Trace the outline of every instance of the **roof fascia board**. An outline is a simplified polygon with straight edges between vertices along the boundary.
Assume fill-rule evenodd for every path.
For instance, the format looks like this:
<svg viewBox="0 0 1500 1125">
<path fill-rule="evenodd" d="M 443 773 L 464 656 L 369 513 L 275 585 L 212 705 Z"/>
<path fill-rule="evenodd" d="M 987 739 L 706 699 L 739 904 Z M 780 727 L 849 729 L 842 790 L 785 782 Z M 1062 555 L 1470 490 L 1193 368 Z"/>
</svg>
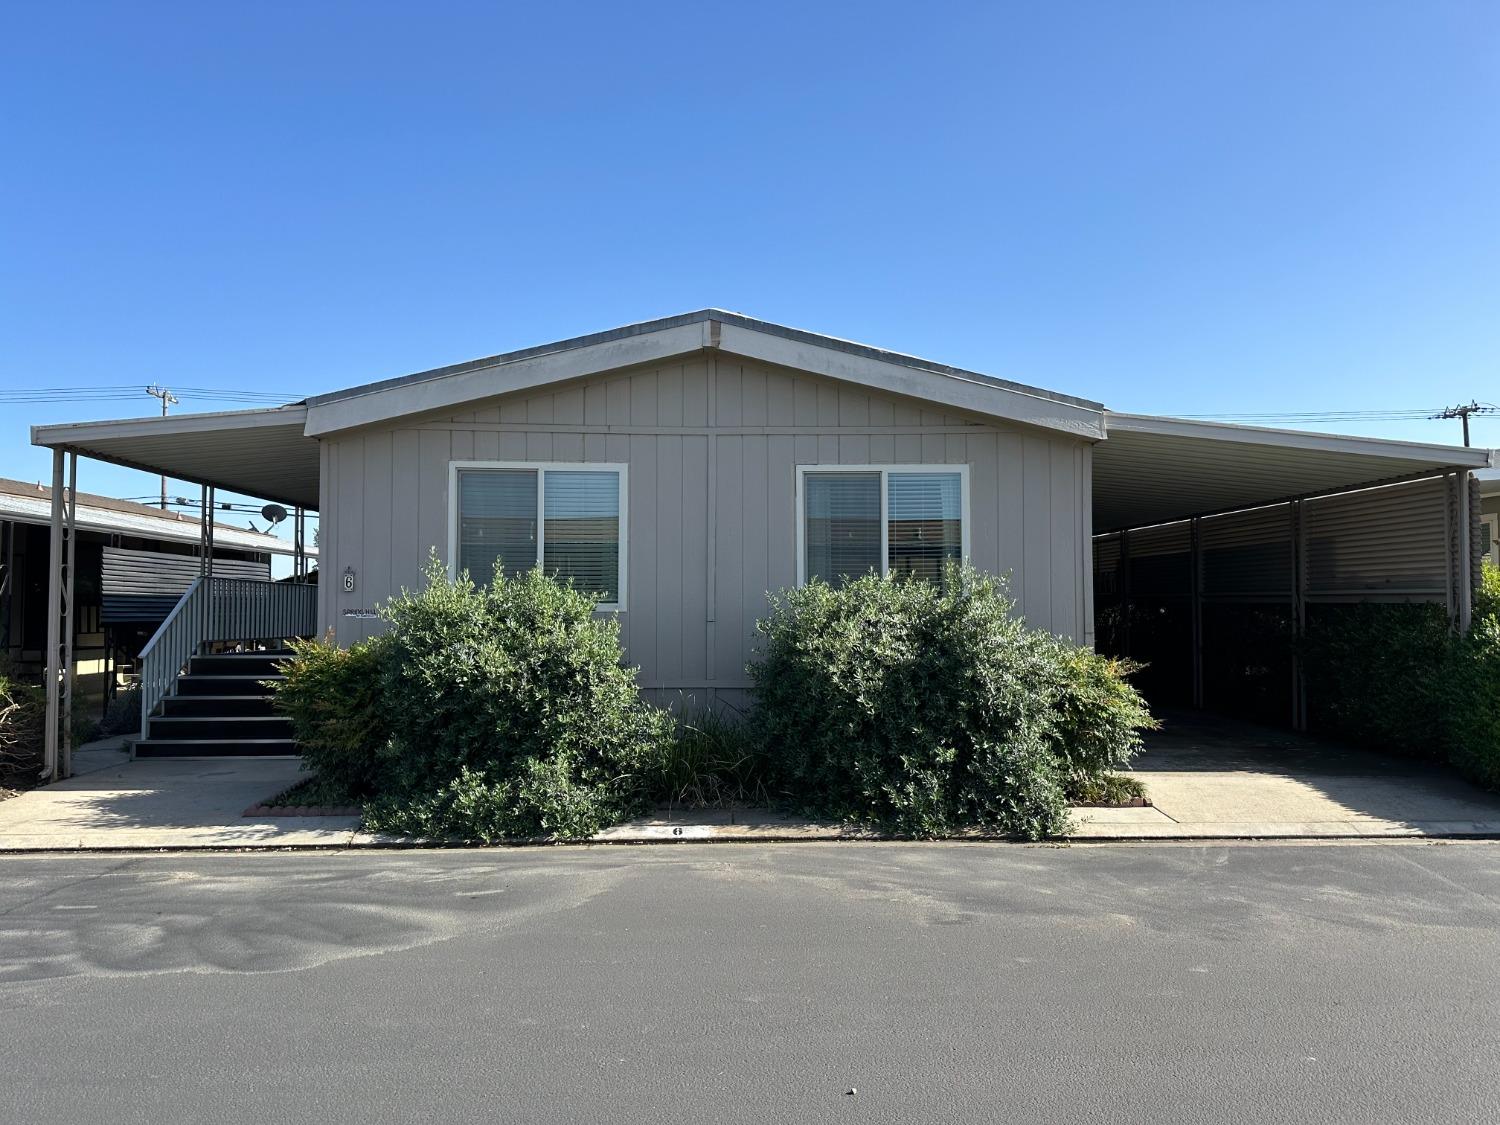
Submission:
<svg viewBox="0 0 1500 1125">
<path fill-rule="evenodd" d="M 309 403 L 306 433 L 313 437 L 397 418 L 463 406 L 472 402 L 626 367 L 665 360 L 697 351 L 709 344 L 709 322 L 696 322 L 573 348 L 510 360 L 498 356 L 495 363 L 435 378 L 377 387 L 365 393 Z"/>
<path fill-rule="evenodd" d="M 1425 461 L 1437 465 L 1468 468 L 1485 468 L 1492 464 L 1492 450 L 1394 440 L 1248 426 L 1108 411 L 1106 415 L 1108 428 L 1114 431 L 1350 454 L 1411 461 Z"/>
<path fill-rule="evenodd" d="M 1091 441 L 1105 436 L 1102 410 L 1027 393 L 986 379 L 933 371 L 827 346 L 816 341 L 739 325 L 729 320 L 702 320 L 513 360 L 498 356 L 494 363 L 431 378 L 376 385 L 364 393 L 309 401 L 306 434 L 316 436 L 466 405 L 470 403 L 628 367 L 662 361 L 710 349 L 952 407 L 1058 431 Z"/>
<path fill-rule="evenodd" d="M 956 408 L 1058 431 L 1091 441 L 1105 437 L 1103 411 L 1026 393 L 984 380 L 936 372 L 828 347 L 815 343 L 726 323 L 722 325 L 719 347 L 726 352 L 787 368 L 813 373 L 888 393 L 899 394 Z"/>
<path fill-rule="evenodd" d="M 49 447 L 71 447 L 92 441 L 274 427 L 306 426 L 307 408 L 301 405 L 260 410 L 218 412 L 46 425 L 32 425 L 31 440 L 34 445 Z"/>
</svg>

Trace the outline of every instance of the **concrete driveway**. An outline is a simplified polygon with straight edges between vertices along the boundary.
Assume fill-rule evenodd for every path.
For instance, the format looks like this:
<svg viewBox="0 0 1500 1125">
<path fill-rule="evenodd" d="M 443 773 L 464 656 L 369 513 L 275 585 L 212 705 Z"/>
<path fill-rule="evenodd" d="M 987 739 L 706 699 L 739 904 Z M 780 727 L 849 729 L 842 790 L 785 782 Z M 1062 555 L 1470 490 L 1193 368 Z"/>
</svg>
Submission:
<svg viewBox="0 0 1500 1125">
<path fill-rule="evenodd" d="M 1500 836 L 1500 796 L 1466 783 L 1448 768 L 1345 747 L 1308 736 L 1199 713 L 1167 714 L 1163 729 L 1148 740 L 1148 748 L 1130 772 L 1145 782 L 1153 808 L 1079 810 L 1077 838 L 1240 838 L 1467 836 Z"/>
<path fill-rule="evenodd" d="M 349 844 L 357 826 L 356 817 L 244 817 L 245 809 L 284 790 L 303 777 L 298 759 L 129 760 L 123 753 L 78 754 L 75 777 L 0 802 L 0 851 L 55 849 L 136 849 L 340 846 Z"/>
</svg>

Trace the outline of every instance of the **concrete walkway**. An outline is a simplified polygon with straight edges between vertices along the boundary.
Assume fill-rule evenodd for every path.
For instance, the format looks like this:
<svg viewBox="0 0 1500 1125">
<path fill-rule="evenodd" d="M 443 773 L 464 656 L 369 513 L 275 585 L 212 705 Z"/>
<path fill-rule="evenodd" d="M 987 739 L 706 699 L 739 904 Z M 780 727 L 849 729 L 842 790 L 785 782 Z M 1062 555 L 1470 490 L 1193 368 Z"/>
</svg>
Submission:
<svg viewBox="0 0 1500 1125">
<path fill-rule="evenodd" d="M 1482 792 L 1445 769 L 1325 744 L 1303 736 L 1200 715 L 1171 715 L 1133 772 L 1145 782 L 1154 805 L 1145 809 L 1077 809 L 1073 840 L 1388 838 L 1432 836 L 1500 836 L 1500 795 Z M 76 753 L 76 777 L 0 802 L 0 852 L 41 850 L 344 847 L 377 847 L 407 843 L 360 832 L 356 817 L 245 817 L 243 812 L 304 778 L 296 759 L 129 760 L 117 746 L 95 745 Z M 759 810 L 674 809 L 605 830 L 594 839 L 602 843 L 872 839 L 870 833 Z"/>
<path fill-rule="evenodd" d="M 1500 796 L 1470 785 L 1447 768 L 1344 747 L 1307 736 L 1213 716 L 1186 713 L 1169 716 L 1131 772 L 1146 784 L 1152 808 L 1078 810 L 1075 839 L 1287 838 L 1465 836 L 1500 836 Z"/>
</svg>

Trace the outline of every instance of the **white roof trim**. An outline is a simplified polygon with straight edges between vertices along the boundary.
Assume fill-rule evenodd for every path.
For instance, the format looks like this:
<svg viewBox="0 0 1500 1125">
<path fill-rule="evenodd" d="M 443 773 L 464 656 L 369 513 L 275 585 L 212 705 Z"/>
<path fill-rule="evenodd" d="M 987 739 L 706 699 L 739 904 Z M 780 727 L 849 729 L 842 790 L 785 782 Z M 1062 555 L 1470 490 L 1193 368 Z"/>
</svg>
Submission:
<svg viewBox="0 0 1500 1125">
<path fill-rule="evenodd" d="M 988 380 L 934 372 L 725 323 L 722 327 L 719 348 L 725 352 L 775 365 L 814 373 L 879 391 L 895 393 L 959 409 L 1000 417 L 1097 441 L 1106 435 L 1102 411 L 1020 391 Z"/>
<path fill-rule="evenodd" d="M 634 365 L 662 361 L 704 348 L 706 324 L 691 324 L 580 347 L 512 360 L 497 356 L 493 363 L 427 380 L 415 380 L 357 390 L 346 396 L 308 406 L 307 436 L 316 436 L 411 415 L 462 406 L 471 402 Z"/>
<path fill-rule="evenodd" d="M 1105 411 L 1108 430 L 1338 453 L 1412 461 L 1426 461 L 1438 466 L 1484 468 L 1492 466 L 1494 451 L 1486 449 L 1250 426 L 1175 418 L 1171 417 Z"/>
<path fill-rule="evenodd" d="M 300 403 L 281 407 L 124 419 L 31 426 L 32 444 L 49 447 L 66 447 L 96 440 L 210 432 L 305 425 L 308 408 Z"/>
<path fill-rule="evenodd" d="M 631 366 L 661 362 L 708 349 L 817 374 L 866 387 L 1097 440 L 1104 436 L 1102 408 L 1097 404 L 829 337 L 787 328 L 719 310 L 704 311 L 376 383 L 309 399 L 306 434 L 314 436 L 445 409 Z"/>
</svg>

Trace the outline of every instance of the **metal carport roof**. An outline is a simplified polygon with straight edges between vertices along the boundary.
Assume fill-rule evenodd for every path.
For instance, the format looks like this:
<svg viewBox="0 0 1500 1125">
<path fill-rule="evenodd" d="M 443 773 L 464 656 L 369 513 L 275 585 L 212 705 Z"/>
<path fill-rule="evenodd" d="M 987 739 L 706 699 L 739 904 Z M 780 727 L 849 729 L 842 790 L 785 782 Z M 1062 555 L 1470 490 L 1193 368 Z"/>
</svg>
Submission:
<svg viewBox="0 0 1500 1125">
<path fill-rule="evenodd" d="M 305 435 L 307 413 L 305 405 L 295 404 L 276 408 L 41 426 L 32 427 L 33 444 L 68 450 L 95 459 L 313 510 L 319 505 L 319 442 Z"/>
<path fill-rule="evenodd" d="M 1107 412 L 1108 438 L 1093 447 L 1093 512 L 1095 533 L 1148 525 L 1453 469 L 1480 469 L 1491 465 L 1491 450 L 1203 422 L 1148 415 Z"/>
</svg>

